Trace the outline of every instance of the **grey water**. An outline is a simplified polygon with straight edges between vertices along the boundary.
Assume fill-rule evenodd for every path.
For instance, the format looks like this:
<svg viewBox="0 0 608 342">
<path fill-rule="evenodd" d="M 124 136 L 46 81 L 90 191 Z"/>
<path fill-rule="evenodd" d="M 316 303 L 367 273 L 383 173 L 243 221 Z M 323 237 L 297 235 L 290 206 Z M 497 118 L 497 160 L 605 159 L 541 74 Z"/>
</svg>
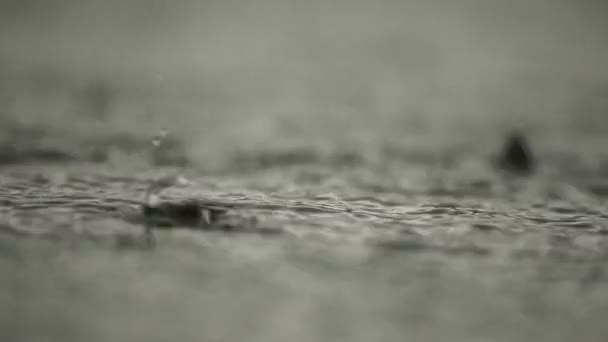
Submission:
<svg viewBox="0 0 608 342">
<path fill-rule="evenodd" d="M 336 1 L 77 1 L 0 1 L 0 341 L 605 341 L 608 336 L 608 149 L 608 82 L 605 5 L 597 1 Z M 162 202 L 198 201 L 202 208 L 213 206 L 228 209 L 228 219 L 220 228 L 186 224 L 153 227 L 153 244 L 146 233 L 146 219 L 139 208 L 151 183 L 176 174 L 189 182 L 168 187 L 159 194 Z M 503 169 L 497 161 L 511 131 L 520 131 L 529 145 L 536 166 L 530 174 Z M 155 148 L 154 137 L 165 128 L 169 135 Z"/>
</svg>

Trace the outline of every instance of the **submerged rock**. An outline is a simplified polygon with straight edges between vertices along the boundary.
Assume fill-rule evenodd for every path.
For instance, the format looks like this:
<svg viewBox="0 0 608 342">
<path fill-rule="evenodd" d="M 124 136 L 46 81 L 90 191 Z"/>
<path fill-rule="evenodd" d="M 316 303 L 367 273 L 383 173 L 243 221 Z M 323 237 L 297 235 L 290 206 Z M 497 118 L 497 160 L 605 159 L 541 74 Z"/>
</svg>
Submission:
<svg viewBox="0 0 608 342">
<path fill-rule="evenodd" d="M 498 163 L 501 168 L 508 171 L 526 174 L 533 172 L 535 168 L 535 161 L 528 143 L 524 136 L 516 132 L 509 134 L 504 145 L 500 156 L 499 157 Z"/>
<path fill-rule="evenodd" d="M 153 206 L 145 204 L 140 207 L 145 218 L 155 225 L 163 227 L 179 226 L 202 227 L 210 225 L 216 222 L 226 214 L 227 210 L 219 207 L 203 207 L 196 201 L 186 201 L 182 202 L 164 202 Z"/>
</svg>

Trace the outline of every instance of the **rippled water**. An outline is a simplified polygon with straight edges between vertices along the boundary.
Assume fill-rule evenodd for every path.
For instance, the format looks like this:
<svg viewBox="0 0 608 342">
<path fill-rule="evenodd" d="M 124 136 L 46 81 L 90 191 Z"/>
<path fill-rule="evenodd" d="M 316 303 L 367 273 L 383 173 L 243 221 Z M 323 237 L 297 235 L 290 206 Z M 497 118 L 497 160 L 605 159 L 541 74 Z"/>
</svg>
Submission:
<svg viewBox="0 0 608 342">
<path fill-rule="evenodd" d="M 287 1 L 266 0 L 249 6 L 235 1 L 101 1 L 6 1 L 0 4 L 0 290 L 0 341 L 349 341 L 607 341 L 608 331 L 608 220 L 607 86 L 604 6 L 596 1 L 488 1 Z M 199 206 L 229 209 L 219 225 L 189 224 L 165 217 L 173 226 L 155 227 L 149 235 L 140 208 L 151 182 L 170 175 L 185 176 L 192 184 L 168 187 L 160 194 L 165 204 L 198 201 Z M 528 139 L 540 167 L 529 177 L 496 170 L 495 157 L 511 128 L 520 129 Z M 152 149 L 151 139 L 163 127 L 171 132 L 159 149 Z"/>
<path fill-rule="evenodd" d="M 0 226 L 1 332 L 12 340 L 45 341 L 167 340 L 250 341 L 394 341 L 398 340 L 527 341 L 603 341 L 608 332 L 603 324 L 608 308 L 606 265 L 608 259 L 606 194 L 602 170 L 564 171 L 560 159 L 546 159 L 544 171 L 530 178 L 504 174 L 494 168 L 486 156 L 460 152 L 450 161 L 419 160 L 395 147 L 384 148 L 378 163 L 364 152 L 321 155 L 313 149 L 249 153 L 247 162 L 238 155 L 212 171 L 190 166 L 181 167 L 100 163 L 83 160 L 19 163 L 3 166 L 0 189 L 2 220 Z M 230 207 L 230 230 L 203 230 L 193 227 L 154 230 L 156 244 L 148 244 L 138 206 L 151 179 L 177 172 L 191 179 L 192 184 L 163 191 L 163 200 L 197 199 L 202 204 Z"/>
</svg>

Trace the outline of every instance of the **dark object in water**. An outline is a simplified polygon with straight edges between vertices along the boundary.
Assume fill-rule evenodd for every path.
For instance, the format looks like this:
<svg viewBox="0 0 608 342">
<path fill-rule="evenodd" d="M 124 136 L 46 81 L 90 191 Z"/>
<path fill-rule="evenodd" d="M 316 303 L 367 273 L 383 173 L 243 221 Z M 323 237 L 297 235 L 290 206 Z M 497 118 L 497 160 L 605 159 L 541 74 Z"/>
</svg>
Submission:
<svg viewBox="0 0 608 342">
<path fill-rule="evenodd" d="M 199 227 L 201 228 L 214 223 L 226 213 L 226 209 L 213 207 L 202 207 L 197 201 L 186 201 L 182 202 L 166 202 L 151 206 L 146 204 L 142 205 L 142 213 L 147 220 L 154 225 L 164 227 L 178 226 Z"/>
<path fill-rule="evenodd" d="M 524 136 L 523 136 L 518 133 L 512 133 L 507 139 L 504 146 L 498 161 L 500 167 L 508 171 L 527 174 L 533 172 L 535 167 L 535 162 L 528 144 Z"/>
</svg>

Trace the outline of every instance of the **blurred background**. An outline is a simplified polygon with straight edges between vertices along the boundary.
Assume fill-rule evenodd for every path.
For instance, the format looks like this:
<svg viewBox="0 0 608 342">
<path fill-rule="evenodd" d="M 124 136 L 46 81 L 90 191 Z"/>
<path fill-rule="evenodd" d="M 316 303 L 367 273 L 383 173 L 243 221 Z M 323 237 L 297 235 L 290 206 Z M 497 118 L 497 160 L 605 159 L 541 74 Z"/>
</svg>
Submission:
<svg viewBox="0 0 608 342">
<path fill-rule="evenodd" d="M 409 142 L 436 148 L 459 141 L 493 141 L 512 128 L 545 135 L 570 136 L 569 142 L 592 135 L 603 135 L 608 129 L 608 67 L 606 5 L 600 0 L 543 0 L 377 1 L 209 0 L 1 0 L 0 5 L 0 111 L 4 130 L 25 132 L 19 143 L 32 136 L 32 125 L 59 136 L 62 150 L 85 140 L 98 147 L 149 137 L 165 126 L 184 143 L 189 159 L 218 162 L 228 151 L 271 148 L 279 146 L 365 149 L 389 142 Z"/>
</svg>

